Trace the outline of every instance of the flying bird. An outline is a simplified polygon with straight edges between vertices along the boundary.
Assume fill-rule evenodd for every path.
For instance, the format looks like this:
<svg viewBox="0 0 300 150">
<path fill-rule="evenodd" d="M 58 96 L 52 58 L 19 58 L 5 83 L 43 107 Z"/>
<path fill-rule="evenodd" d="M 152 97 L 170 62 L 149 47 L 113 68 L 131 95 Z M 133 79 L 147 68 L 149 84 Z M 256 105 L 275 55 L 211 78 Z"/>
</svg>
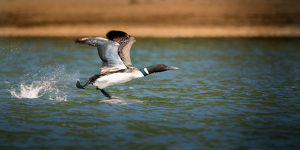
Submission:
<svg viewBox="0 0 300 150">
<path fill-rule="evenodd" d="M 135 38 L 122 31 L 118 31 L 112 30 L 114 31 L 109 31 L 106 35 L 108 39 L 100 37 L 85 37 L 75 40 L 75 43 L 82 43 L 97 47 L 99 57 L 102 61 L 101 72 L 93 76 L 82 86 L 78 80 L 76 84 L 77 88 L 84 89 L 90 85 L 96 86 L 96 90 L 100 90 L 107 98 L 112 98 L 104 89 L 105 87 L 123 83 L 130 81 L 134 79 L 143 77 L 153 73 L 166 71 L 171 70 L 179 69 L 176 67 L 169 66 L 162 64 L 158 64 L 147 67 L 146 68 L 138 69 L 132 65 L 130 57 L 130 51 L 132 44 L 136 41 Z"/>
</svg>

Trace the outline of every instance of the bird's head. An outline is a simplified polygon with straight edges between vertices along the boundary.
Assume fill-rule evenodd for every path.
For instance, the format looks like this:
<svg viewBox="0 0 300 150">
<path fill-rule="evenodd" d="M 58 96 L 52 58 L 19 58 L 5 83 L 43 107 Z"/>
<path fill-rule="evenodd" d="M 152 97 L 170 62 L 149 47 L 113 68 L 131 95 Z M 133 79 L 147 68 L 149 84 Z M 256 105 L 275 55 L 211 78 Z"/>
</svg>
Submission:
<svg viewBox="0 0 300 150">
<path fill-rule="evenodd" d="M 149 74 L 153 73 L 166 71 L 169 70 L 175 70 L 180 68 L 176 67 L 168 66 L 164 64 L 157 64 L 152 66 L 147 67 L 147 69 L 149 73 Z"/>
</svg>

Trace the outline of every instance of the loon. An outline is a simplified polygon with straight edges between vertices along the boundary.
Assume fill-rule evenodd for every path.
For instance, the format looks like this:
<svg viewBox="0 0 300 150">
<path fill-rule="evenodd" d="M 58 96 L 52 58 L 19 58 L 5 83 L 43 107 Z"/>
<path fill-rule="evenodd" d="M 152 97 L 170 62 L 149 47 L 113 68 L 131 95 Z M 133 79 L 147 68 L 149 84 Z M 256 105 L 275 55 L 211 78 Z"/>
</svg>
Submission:
<svg viewBox="0 0 300 150">
<path fill-rule="evenodd" d="M 143 77 L 153 73 L 166 71 L 171 70 L 179 69 L 180 68 L 165 65 L 163 64 L 158 64 L 147 67 L 142 69 L 138 69 L 131 64 L 130 51 L 132 44 L 136 41 L 135 38 L 122 31 L 112 30 L 106 34 L 107 39 L 100 37 L 85 37 L 77 39 L 73 42 L 78 43 L 82 43 L 97 47 L 99 57 L 102 61 L 101 72 L 93 76 L 82 86 L 78 80 L 76 84 L 77 88 L 84 89 L 90 85 L 96 86 L 96 90 L 100 90 L 107 98 L 112 98 L 104 89 L 105 87 L 123 83 L 130 81 L 134 79 Z"/>
</svg>

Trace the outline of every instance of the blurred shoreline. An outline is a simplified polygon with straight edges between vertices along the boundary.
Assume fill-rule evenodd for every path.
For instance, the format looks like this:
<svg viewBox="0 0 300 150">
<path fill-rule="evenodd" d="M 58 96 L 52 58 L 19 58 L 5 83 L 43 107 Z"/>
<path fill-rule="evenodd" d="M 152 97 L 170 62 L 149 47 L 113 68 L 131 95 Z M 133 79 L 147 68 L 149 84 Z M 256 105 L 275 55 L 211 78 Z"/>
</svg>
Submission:
<svg viewBox="0 0 300 150">
<path fill-rule="evenodd" d="M 300 1 L 296 0 L 271 0 L 273 1 L 265 0 L 112 0 L 108 1 L 104 0 L 87 0 L 83 1 L 73 0 L 26 0 L 0 0 L 0 37 L 14 37 L 18 36 L 39 37 L 64 37 L 87 36 L 104 36 L 110 30 L 123 30 L 136 37 L 300 37 L 300 6 Z"/>
<path fill-rule="evenodd" d="M 215 26 L 207 27 L 190 27 L 178 26 L 164 27 L 156 26 L 158 27 L 148 26 L 128 26 L 118 27 L 95 25 L 51 25 L 49 26 L 27 27 L 0 27 L 0 37 L 67 37 L 90 36 L 105 36 L 109 30 L 121 30 L 125 31 L 131 35 L 137 37 L 300 37 L 300 27 L 266 27 L 262 26 L 256 27 L 219 27 Z"/>
</svg>

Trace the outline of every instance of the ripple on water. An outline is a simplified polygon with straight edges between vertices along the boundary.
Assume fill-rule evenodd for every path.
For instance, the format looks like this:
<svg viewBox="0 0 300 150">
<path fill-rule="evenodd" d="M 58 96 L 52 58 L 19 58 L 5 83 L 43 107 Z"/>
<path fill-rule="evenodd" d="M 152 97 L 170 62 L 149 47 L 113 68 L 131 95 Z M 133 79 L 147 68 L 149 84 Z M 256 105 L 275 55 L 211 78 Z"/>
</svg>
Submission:
<svg viewBox="0 0 300 150">
<path fill-rule="evenodd" d="M 3 85 L 0 89 L 0 147 L 11 148 L 42 149 L 46 147 L 50 149 L 100 149 L 164 149 L 224 149 L 298 149 L 300 136 L 299 112 L 300 62 L 299 39 L 222 39 L 191 38 L 185 39 L 157 39 L 139 38 L 132 48 L 132 63 L 139 68 L 147 67 L 153 64 L 162 63 L 181 68 L 177 70 L 154 74 L 126 83 L 104 89 L 114 98 L 108 99 L 98 90 L 93 87 L 88 87 L 84 90 L 76 88 L 75 83 L 79 79 L 85 82 L 89 77 L 100 72 L 100 61 L 95 47 L 73 44 L 73 38 L 5 38 L 9 42 L 0 41 L 1 52 L 0 81 Z"/>
</svg>

